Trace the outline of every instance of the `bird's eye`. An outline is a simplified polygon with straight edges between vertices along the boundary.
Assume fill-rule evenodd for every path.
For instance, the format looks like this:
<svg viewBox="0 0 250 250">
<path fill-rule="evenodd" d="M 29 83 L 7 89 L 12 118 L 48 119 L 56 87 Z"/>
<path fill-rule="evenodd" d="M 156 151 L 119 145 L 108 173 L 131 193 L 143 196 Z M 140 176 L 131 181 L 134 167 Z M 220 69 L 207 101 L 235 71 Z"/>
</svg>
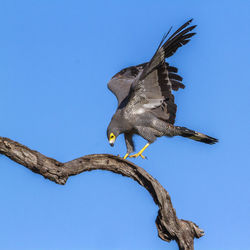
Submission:
<svg viewBox="0 0 250 250">
<path fill-rule="evenodd" d="M 111 140 L 115 139 L 115 136 L 112 132 L 109 137 L 110 139 Z"/>
</svg>

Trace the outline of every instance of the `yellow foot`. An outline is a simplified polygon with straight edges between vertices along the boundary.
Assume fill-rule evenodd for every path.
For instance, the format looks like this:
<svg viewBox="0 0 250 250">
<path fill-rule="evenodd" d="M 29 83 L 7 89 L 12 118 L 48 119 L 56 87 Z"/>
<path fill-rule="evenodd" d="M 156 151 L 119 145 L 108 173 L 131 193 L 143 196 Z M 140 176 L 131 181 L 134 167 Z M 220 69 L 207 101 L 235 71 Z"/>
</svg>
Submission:
<svg viewBox="0 0 250 250">
<path fill-rule="evenodd" d="M 143 156 L 142 153 L 139 152 L 136 154 L 128 156 L 131 158 L 136 158 L 140 156 L 141 156 L 142 159 L 147 159 L 147 157 Z"/>
<path fill-rule="evenodd" d="M 125 159 L 127 158 L 129 154 L 127 154 L 122 158 Z"/>
</svg>

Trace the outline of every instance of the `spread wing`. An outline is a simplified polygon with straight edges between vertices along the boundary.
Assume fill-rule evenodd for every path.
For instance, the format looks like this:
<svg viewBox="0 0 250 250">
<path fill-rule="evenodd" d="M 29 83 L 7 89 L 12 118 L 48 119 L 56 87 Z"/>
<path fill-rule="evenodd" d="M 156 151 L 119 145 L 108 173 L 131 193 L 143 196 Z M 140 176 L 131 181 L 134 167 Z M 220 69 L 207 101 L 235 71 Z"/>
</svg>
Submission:
<svg viewBox="0 0 250 250">
<path fill-rule="evenodd" d="M 132 87 L 132 91 L 127 105 L 129 110 L 139 114 L 146 112 L 150 112 L 159 118 L 173 124 L 174 124 L 177 107 L 174 101 L 174 97 L 172 94 L 172 90 L 177 90 L 185 87 L 182 83 L 182 78 L 177 74 L 177 69 L 173 67 L 169 66 L 169 64 L 165 62 L 165 58 L 169 57 L 174 54 L 179 47 L 188 43 L 190 39 L 195 33 L 190 33 L 196 26 L 188 27 L 192 20 L 190 20 L 179 28 L 174 34 L 170 36 L 168 40 L 165 43 L 166 36 L 164 36 L 155 54 L 149 63 L 145 64 L 140 74 L 134 80 Z"/>
<path fill-rule="evenodd" d="M 157 101 L 154 100 L 153 102 L 149 99 L 149 111 L 153 113 L 155 116 L 172 124 L 174 124 L 176 115 L 177 107 L 175 103 L 174 96 L 172 93 L 172 89 L 176 91 L 180 88 L 184 89 L 185 85 L 182 82 L 182 77 L 177 74 L 178 69 L 170 66 L 166 63 L 158 67 L 155 71 L 150 74 L 145 78 L 146 92 L 146 99 L 150 98 L 147 91 L 150 91 L 152 85 L 156 85 L 158 89 L 157 96 L 154 97 Z M 152 107 L 151 102 L 153 105 Z"/>
<path fill-rule="evenodd" d="M 135 80 L 142 72 L 146 64 L 140 64 L 140 65 L 128 67 L 123 69 L 111 78 L 111 79 L 108 83 L 108 87 L 111 92 L 115 95 L 118 101 L 118 107 L 119 107 L 123 100 L 129 95 L 130 89 L 132 84 Z"/>
<path fill-rule="evenodd" d="M 144 63 L 142 64 L 122 69 L 121 71 L 114 75 L 108 83 L 108 87 L 111 92 L 115 95 L 118 101 L 118 108 L 123 100 L 129 96 L 130 90 L 133 83 L 136 84 L 136 81 L 140 76 L 144 69 L 148 63 Z M 184 84 L 181 83 L 182 79 L 178 74 L 177 76 L 178 69 L 174 67 L 168 66 L 170 65 L 166 63 L 160 67 L 158 71 L 159 75 L 159 80 L 163 90 L 166 97 L 165 99 L 174 99 L 170 97 L 171 91 L 168 87 L 163 85 L 167 85 L 168 81 L 171 85 L 171 89 L 176 90 L 176 91 L 180 88 L 185 88 Z M 169 89 L 169 91 L 166 90 Z"/>
</svg>

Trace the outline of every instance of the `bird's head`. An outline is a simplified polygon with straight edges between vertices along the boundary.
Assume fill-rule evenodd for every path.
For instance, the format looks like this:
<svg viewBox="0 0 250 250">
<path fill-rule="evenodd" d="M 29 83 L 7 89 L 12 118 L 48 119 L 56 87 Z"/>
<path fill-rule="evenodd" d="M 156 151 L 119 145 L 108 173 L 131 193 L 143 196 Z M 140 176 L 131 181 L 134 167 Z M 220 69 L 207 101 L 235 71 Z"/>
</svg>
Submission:
<svg viewBox="0 0 250 250">
<path fill-rule="evenodd" d="M 118 129 L 114 127 L 113 128 L 111 127 L 110 129 L 110 126 L 107 130 L 107 135 L 109 143 L 112 147 L 113 147 L 116 140 L 116 139 L 119 135 L 120 134 Z"/>
</svg>

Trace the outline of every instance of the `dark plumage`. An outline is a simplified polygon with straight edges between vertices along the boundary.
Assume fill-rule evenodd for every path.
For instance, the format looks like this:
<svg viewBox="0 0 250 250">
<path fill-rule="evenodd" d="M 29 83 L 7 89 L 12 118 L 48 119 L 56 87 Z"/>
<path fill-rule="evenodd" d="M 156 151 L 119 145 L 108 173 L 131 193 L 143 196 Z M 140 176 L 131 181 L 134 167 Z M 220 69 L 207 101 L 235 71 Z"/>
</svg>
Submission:
<svg viewBox="0 0 250 250">
<path fill-rule="evenodd" d="M 138 134 L 148 141 L 148 144 L 138 153 L 129 157 L 136 157 L 140 156 L 144 158 L 142 153 L 148 145 L 154 142 L 157 137 L 166 136 L 172 137 L 178 135 L 209 144 L 214 144 L 219 140 L 183 127 L 174 126 L 177 107 L 174 101 L 172 90 L 176 91 L 180 88 L 184 89 L 185 85 L 182 82 L 182 77 L 177 74 L 178 69 L 169 65 L 165 60 L 176 52 L 178 48 L 188 43 L 190 39 L 195 33 L 191 31 L 197 26 L 189 26 L 192 21 L 192 19 L 183 25 L 166 40 L 167 37 L 171 30 L 164 36 L 157 50 L 151 60 L 147 63 L 129 67 L 122 70 L 112 77 L 108 84 L 108 88 L 116 95 L 118 102 L 118 107 L 107 129 L 107 134 L 110 144 L 113 145 L 118 135 L 124 133 L 127 149 L 127 153 L 124 158 L 125 158 L 134 151 L 134 144 L 132 138 L 134 134 Z"/>
</svg>

